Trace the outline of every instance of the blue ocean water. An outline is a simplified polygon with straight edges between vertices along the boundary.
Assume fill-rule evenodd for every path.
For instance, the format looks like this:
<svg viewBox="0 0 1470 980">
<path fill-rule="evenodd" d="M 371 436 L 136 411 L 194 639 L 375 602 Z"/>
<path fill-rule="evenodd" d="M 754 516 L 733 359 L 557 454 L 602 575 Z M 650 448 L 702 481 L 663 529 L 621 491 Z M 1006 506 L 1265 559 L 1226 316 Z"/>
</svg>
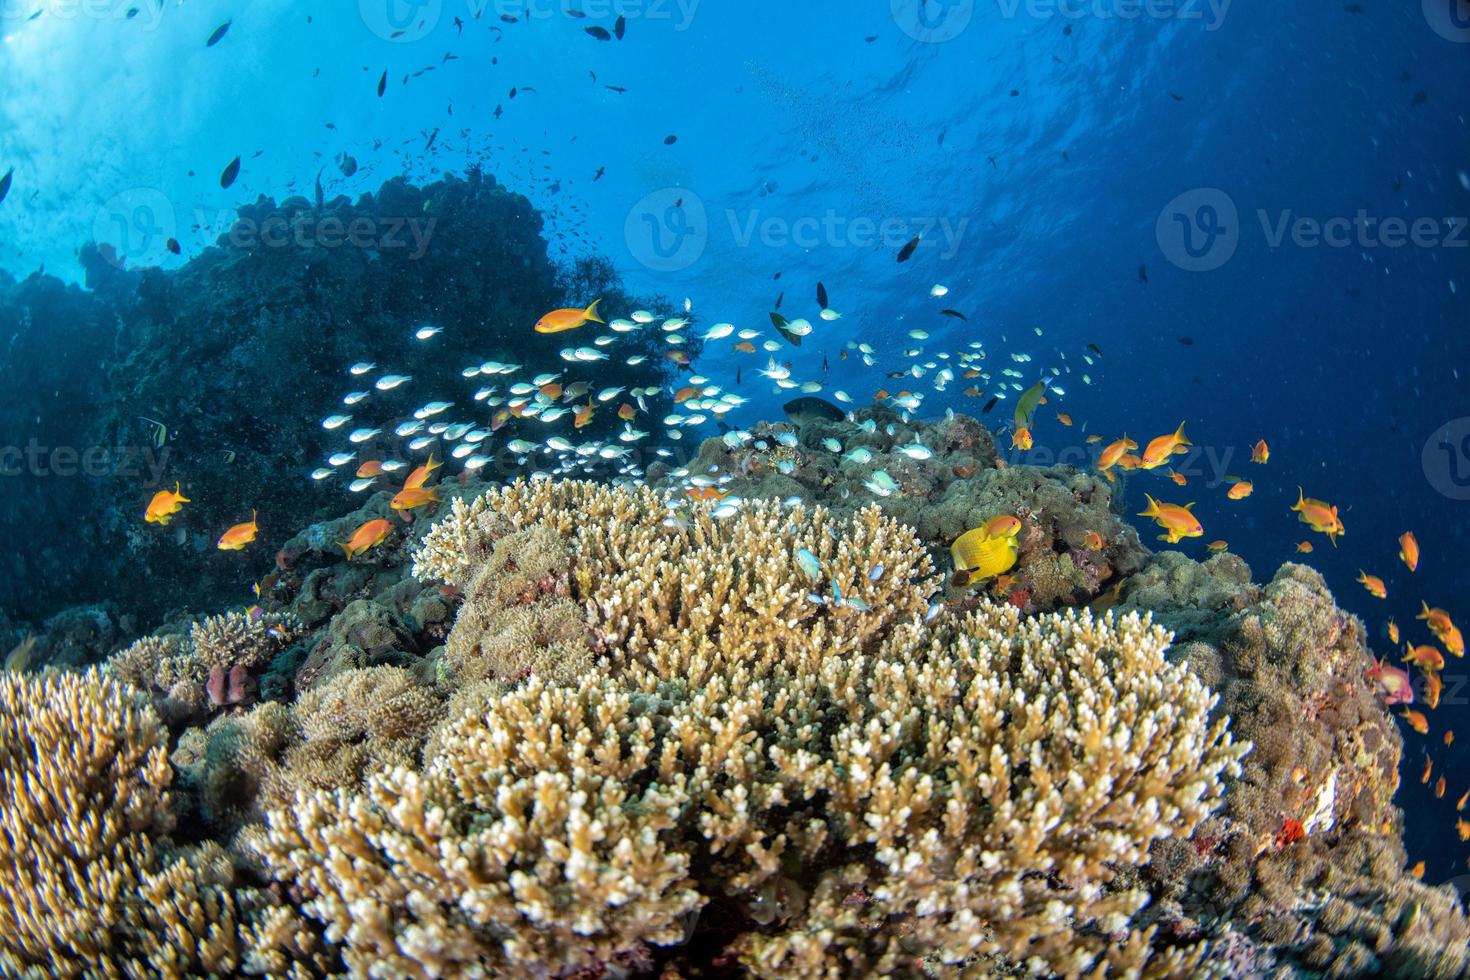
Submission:
<svg viewBox="0 0 1470 980">
<path fill-rule="evenodd" d="M 1184 424 L 1197 450 L 1180 467 L 1189 485 L 1128 481 L 1131 510 L 1142 510 L 1144 490 L 1197 505 L 1206 536 L 1180 546 L 1198 558 L 1220 537 L 1264 580 L 1305 541 L 1341 604 L 1363 617 L 1382 656 L 1389 617 L 1410 633 L 1420 604 L 1470 609 L 1470 348 L 1466 300 L 1470 282 L 1470 142 L 1463 91 L 1470 78 L 1470 23 L 1459 0 L 1276 5 L 988 0 L 775 3 L 366 0 L 355 4 L 2 1 L 0 5 L 0 173 L 15 169 L 0 215 L 0 267 L 21 278 L 37 269 L 80 282 L 79 244 L 108 240 L 132 266 L 180 267 L 228 228 L 236 207 L 261 195 L 366 194 L 399 174 L 419 183 L 478 164 L 545 213 L 552 259 L 607 254 L 634 293 L 687 297 L 700 317 L 765 328 L 770 310 L 813 319 L 818 336 L 778 357 L 864 402 L 922 355 L 909 348 L 959 349 L 971 340 L 1032 357 L 1024 372 L 1055 368 L 1070 429 L 1043 415 L 1030 461 L 1087 461 L 1086 433 L 1147 439 Z M 1432 881 L 1466 870 L 1450 807 L 1407 777 L 1410 854 L 1429 860 Z M 1298 490 L 1338 505 L 1348 532 L 1334 549 L 1289 512 Z M 697 370 L 724 385 L 765 363 L 712 345 Z M 1452 661 L 1434 735 L 1466 713 L 1470 675 Z M 788 393 L 745 383 L 744 419 L 777 417 Z M 927 398 L 922 414 L 980 410 L 958 382 Z M 1425 552 L 1413 575 L 1396 560 L 1397 536 L 1412 528 Z M 1390 598 L 1376 601 L 1354 582 L 1360 569 L 1386 578 Z M 1434 740 L 1438 770 L 1468 772 L 1465 755 Z M 1255 480 L 1249 500 L 1224 499 L 1226 473 Z M 814 293 L 820 281 L 842 319 L 818 322 Z M 602 42 L 585 31 L 621 16 L 625 36 Z M 1272 449 L 1266 468 L 1249 464 L 1249 446 L 1264 437 Z M 872 345 L 875 366 L 842 354 L 849 342 Z M 1418 772 L 1424 743 L 1410 742 L 1405 775 Z M 238 155 L 239 178 L 225 190 L 218 175 Z M 906 263 L 895 256 L 916 235 L 921 242 Z"/>
</svg>

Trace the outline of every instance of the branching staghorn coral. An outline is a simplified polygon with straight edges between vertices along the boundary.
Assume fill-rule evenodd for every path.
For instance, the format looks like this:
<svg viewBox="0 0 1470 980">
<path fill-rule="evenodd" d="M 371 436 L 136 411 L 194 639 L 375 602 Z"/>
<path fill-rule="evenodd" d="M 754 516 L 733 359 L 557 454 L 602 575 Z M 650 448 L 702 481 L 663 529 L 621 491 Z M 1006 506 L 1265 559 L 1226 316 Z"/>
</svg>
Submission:
<svg viewBox="0 0 1470 980">
<path fill-rule="evenodd" d="M 1239 757 L 1204 685 L 1164 657 L 1168 636 L 1141 620 L 1045 615 L 1022 625 L 1015 610 L 987 605 L 963 620 L 919 621 L 934 586 L 925 552 L 912 533 L 870 508 L 841 523 L 821 511 L 751 505 L 724 522 L 697 508 L 686 522 L 669 522 L 658 495 L 583 484 L 515 484 L 456 510 L 427 536 L 416 570 L 467 587 L 505 537 L 539 526 L 561 538 L 571 559 L 570 588 L 601 658 L 598 669 L 571 685 L 534 675 L 453 716 L 437 733 L 422 771 L 404 765 L 369 778 L 365 790 L 301 793 L 245 839 L 267 874 L 301 897 L 304 913 L 323 922 L 350 967 L 425 977 L 479 969 L 490 975 L 550 976 L 647 961 L 650 947 L 677 945 L 697 932 L 700 912 L 718 904 L 728 951 L 759 976 L 900 975 L 1002 962 L 1073 975 L 1092 968 L 1186 970 L 1199 950 L 1154 953 L 1129 920 L 1147 898 L 1114 878 L 1119 869 L 1145 862 L 1151 842 L 1185 836 L 1220 803 L 1223 778 L 1237 771 Z"/>
<path fill-rule="evenodd" d="M 315 944 L 289 909 L 268 909 L 259 892 L 230 890 L 235 869 L 223 849 L 210 842 L 196 849 L 175 849 L 168 838 L 173 826 L 166 731 L 153 712 L 117 681 L 93 673 L 0 677 L 0 869 L 0 974 L 15 976 L 219 976 L 247 966 L 272 967 L 282 974 Z"/>
</svg>

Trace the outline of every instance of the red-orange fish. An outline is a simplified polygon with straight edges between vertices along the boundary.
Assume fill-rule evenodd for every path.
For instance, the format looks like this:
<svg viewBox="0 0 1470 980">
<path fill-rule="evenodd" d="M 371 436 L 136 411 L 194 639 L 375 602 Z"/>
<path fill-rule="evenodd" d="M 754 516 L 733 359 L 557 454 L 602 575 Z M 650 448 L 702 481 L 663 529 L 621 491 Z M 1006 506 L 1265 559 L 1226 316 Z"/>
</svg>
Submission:
<svg viewBox="0 0 1470 980">
<path fill-rule="evenodd" d="M 180 493 L 180 484 L 176 482 L 175 491 L 160 490 L 152 498 L 145 511 L 145 522 L 167 525 L 175 515 L 182 509 L 182 505 L 191 501 Z"/>
<path fill-rule="evenodd" d="M 238 524 L 228 529 L 221 537 L 217 543 L 218 550 L 241 550 L 254 541 L 258 534 L 258 526 L 254 510 L 250 522 Z"/>
<path fill-rule="evenodd" d="M 1400 548 L 1399 556 L 1411 572 L 1416 571 L 1420 553 L 1418 543 L 1412 531 L 1408 531 L 1401 535 L 1399 539 Z"/>
<path fill-rule="evenodd" d="M 596 313 L 600 298 L 584 309 L 567 308 L 551 311 L 540 318 L 535 325 L 535 332 L 548 334 L 562 332 L 578 328 L 589 322 L 605 323 Z"/>
<path fill-rule="evenodd" d="M 362 524 L 351 536 L 348 541 L 338 543 L 344 550 L 347 558 L 351 559 L 370 550 L 383 542 L 391 532 L 392 526 L 389 521 L 382 519 L 375 519 Z"/>
</svg>

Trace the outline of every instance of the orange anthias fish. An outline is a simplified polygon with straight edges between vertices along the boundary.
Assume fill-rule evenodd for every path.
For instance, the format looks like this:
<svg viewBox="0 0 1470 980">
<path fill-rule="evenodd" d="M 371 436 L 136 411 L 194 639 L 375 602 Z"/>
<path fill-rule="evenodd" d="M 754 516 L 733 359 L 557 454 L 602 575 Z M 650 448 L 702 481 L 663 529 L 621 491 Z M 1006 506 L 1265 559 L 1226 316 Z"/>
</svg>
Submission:
<svg viewBox="0 0 1470 980">
<path fill-rule="evenodd" d="M 1138 448 L 1136 443 L 1128 438 L 1125 433 L 1121 438 L 1111 443 L 1103 449 L 1099 457 L 1097 465 L 1099 469 L 1105 471 L 1118 463 L 1125 453 Z"/>
<path fill-rule="evenodd" d="M 595 412 L 595 407 L 591 400 L 586 405 L 577 407 L 574 416 L 574 427 L 578 429 L 582 428 L 591 423 Z"/>
<path fill-rule="evenodd" d="M 735 350 L 744 353 L 754 353 L 757 348 L 751 341 L 741 341 L 733 345 Z"/>
<path fill-rule="evenodd" d="M 1087 532 L 1084 541 L 1085 546 L 1092 551 L 1099 551 L 1103 550 L 1105 542 L 1101 535 L 1095 529 Z"/>
<path fill-rule="evenodd" d="M 218 550 L 241 550 L 256 539 L 259 530 L 255 512 L 253 510 L 251 522 L 238 524 L 225 531 L 217 543 Z"/>
<path fill-rule="evenodd" d="M 1029 428 L 1023 426 L 1018 428 L 1013 432 L 1011 446 L 1013 448 L 1024 450 L 1030 450 L 1033 446 L 1033 437 Z"/>
<path fill-rule="evenodd" d="M 1231 500 L 1240 500 L 1250 496 L 1253 491 L 1253 484 L 1248 481 L 1241 481 L 1233 484 L 1227 492 L 1227 498 Z"/>
<path fill-rule="evenodd" d="M 541 386 L 538 390 L 541 394 L 552 400 L 560 398 L 564 390 L 562 384 L 551 382 Z"/>
<path fill-rule="evenodd" d="M 415 490 L 423 488 L 434 471 L 442 465 L 435 458 L 432 452 L 426 463 L 414 469 L 409 475 L 404 485 L 404 490 Z"/>
<path fill-rule="evenodd" d="M 619 407 L 617 415 L 620 420 L 631 421 L 635 419 L 637 414 L 637 410 L 635 406 L 629 403 L 624 403 Z"/>
<path fill-rule="evenodd" d="M 1270 454 L 1269 447 L 1266 441 L 1263 439 L 1257 442 L 1252 449 L 1251 462 L 1259 464 L 1267 464 Z"/>
<path fill-rule="evenodd" d="M 1012 515 L 1002 515 L 990 519 L 983 526 L 986 535 L 992 537 L 1014 537 L 1020 534 L 1023 525 L 1020 519 Z"/>
<path fill-rule="evenodd" d="M 1299 500 L 1290 510 L 1299 513 L 1300 521 L 1308 525 L 1315 531 L 1326 534 L 1335 546 L 1337 538 L 1346 532 L 1336 506 L 1311 498 L 1305 498 L 1301 487 L 1299 485 Z"/>
<path fill-rule="evenodd" d="M 1403 660 L 1419 667 L 1426 672 L 1437 672 L 1443 670 L 1445 663 L 1443 656 L 1436 647 L 1425 644 L 1417 646 L 1408 646 Z"/>
<path fill-rule="evenodd" d="M 145 522 L 166 525 L 171 521 L 172 517 L 182 509 L 182 505 L 191 501 L 180 493 L 180 484 L 176 482 L 175 491 L 160 490 L 152 498 L 145 511 Z"/>
<path fill-rule="evenodd" d="M 688 496 L 695 500 L 704 501 L 715 501 L 723 499 L 729 493 L 715 487 L 705 487 L 701 488 L 692 488 L 686 491 Z"/>
<path fill-rule="evenodd" d="M 600 298 L 585 309 L 569 308 L 555 310 L 542 316 L 535 325 L 535 332 L 549 334 L 567 331 L 578 328 L 589 322 L 605 323 L 596 313 Z"/>
<path fill-rule="evenodd" d="M 1072 427 L 1074 423 L 1072 418 L 1067 413 L 1058 412 L 1057 415 L 1058 421 L 1063 425 L 1067 427 Z"/>
<path fill-rule="evenodd" d="M 1313 549 L 1313 545 L 1308 541 L 1301 541 L 1296 546 L 1296 551 L 1300 553 L 1307 554 L 1312 553 Z"/>
<path fill-rule="evenodd" d="M 702 392 L 701 388 L 694 386 L 687 386 L 678 390 L 674 396 L 674 404 L 681 404 L 699 396 Z"/>
<path fill-rule="evenodd" d="M 1142 462 L 1140 457 L 1132 453 L 1124 453 L 1118 459 L 1116 465 L 1121 469 L 1130 471 L 1140 468 Z"/>
<path fill-rule="evenodd" d="M 1430 709 L 1437 709 L 1442 695 L 1443 683 L 1439 673 L 1432 671 L 1426 671 L 1422 674 L 1424 682 L 1424 700 Z M 1446 732 L 1451 742 L 1453 738 L 1452 732 Z"/>
<path fill-rule="evenodd" d="M 357 478 L 374 478 L 380 475 L 384 472 L 382 462 L 377 460 L 371 460 L 363 462 L 356 472 Z"/>
<path fill-rule="evenodd" d="M 1153 469 L 1164 464 L 1171 455 L 1185 453 L 1191 444 L 1184 434 L 1184 424 L 1182 421 L 1177 430 L 1171 434 L 1157 437 L 1150 442 L 1143 452 L 1140 469 Z"/>
<path fill-rule="evenodd" d="M 1227 550 L 1229 546 L 1227 541 L 1222 539 L 1210 542 L 1207 546 L 1210 551 L 1218 553 Z"/>
<path fill-rule="evenodd" d="M 1420 712 L 1410 709 L 1406 709 L 1401 715 L 1413 730 L 1420 734 L 1427 734 L 1429 729 L 1429 725 L 1426 717 Z"/>
<path fill-rule="evenodd" d="M 1429 628 L 1450 653 L 1458 657 L 1464 657 L 1464 641 L 1460 630 L 1455 626 L 1448 613 L 1441 609 L 1428 607 L 1427 603 L 1421 601 L 1422 611 L 1416 618 L 1427 622 Z"/>
<path fill-rule="evenodd" d="M 1385 662 L 1374 659 L 1374 665 L 1365 672 L 1365 678 L 1376 683 L 1384 692 L 1387 705 L 1412 703 L 1414 699 L 1412 680 L 1407 671 L 1390 665 Z"/>
<path fill-rule="evenodd" d="M 365 523 L 358 528 L 346 542 L 339 542 L 349 560 L 364 553 L 382 543 L 392 531 L 392 523 L 383 519 L 376 519 Z"/>
<path fill-rule="evenodd" d="M 1400 641 L 1400 634 L 1399 629 L 1395 621 L 1390 619 L 1387 624 L 1387 632 L 1391 643 L 1397 645 Z"/>
<path fill-rule="evenodd" d="M 1420 552 L 1417 540 L 1413 532 L 1409 531 L 1400 536 L 1399 541 L 1400 547 L 1399 556 L 1411 572 L 1416 571 Z"/>
<path fill-rule="evenodd" d="M 1166 533 L 1159 538 L 1171 544 L 1177 543 L 1185 537 L 1199 537 L 1203 535 L 1203 530 L 1199 520 L 1189 511 L 1193 503 L 1182 505 L 1161 503 L 1147 494 L 1148 508 L 1137 516 L 1151 517 Z"/>
<path fill-rule="evenodd" d="M 1381 578 L 1366 574 L 1361 568 L 1357 580 L 1367 591 L 1376 598 L 1387 599 L 1387 587 Z"/>
<path fill-rule="evenodd" d="M 1188 482 L 1187 477 L 1183 474 L 1176 471 L 1170 473 L 1170 477 L 1174 483 L 1180 486 L 1185 486 Z"/>
<path fill-rule="evenodd" d="M 666 359 L 682 367 L 688 367 L 691 363 L 691 357 L 687 352 L 681 351 L 668 351 L 663 355 Z"/>
<path fill-rule="evenodd" d="M 389 505 L 393 510 L 402 511 L 409 511 L 439 502 L 435 488 L 405 488 L 392 498 Z"/>
</svg>

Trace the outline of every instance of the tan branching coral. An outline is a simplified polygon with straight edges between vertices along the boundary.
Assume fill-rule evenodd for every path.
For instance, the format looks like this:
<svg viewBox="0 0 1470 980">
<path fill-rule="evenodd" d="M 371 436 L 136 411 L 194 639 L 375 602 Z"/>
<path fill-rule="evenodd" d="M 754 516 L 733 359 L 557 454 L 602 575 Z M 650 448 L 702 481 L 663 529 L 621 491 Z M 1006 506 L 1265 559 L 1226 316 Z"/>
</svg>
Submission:
<svg viewBox="0 0 1470 980">
<path fill-rule="evenodd" d="M 106 669 L 116 677 L 144 691 L 159 695 L 159 704 L 169 722 L 206 710 L 211 702 L 222 705 L 239 699 L 228 694 L 232 679 L 238 685 L 267 665 L 273 657 L 300 635 L 302 628 L 292 616 L 274 614 L 255 614 L 238 611 L 207 618 L 193 624 L 187 637 L 175 634 L 144 637 L 108 659 Z M 217 689 L 210 693 L 211 682 Z"/>
<path fill-rule="evenodd" d="M 85 675 L 0 676 L 0 873 L 0 975 L 179 977 L 230 973 L 249 960 L 286 966 L 314 944 L 287 909 L 266 913 L 256 893 L 231 891 L 234 867 L 221 848 L 211 842 L 195 850 L 175 849 L 167 837 L 173 826 L 166 731 L 152 711 L 119 683 L 93 672 Z M 293 946 L 266 948 L 290 935 Z"/>
<path fill-rule="evenodd" d="M 511 687 L 492 689 L 438 731 L 423 769 L 404 766 L 370 777 L 363 792 L 303 792 L 247 837 L 251 850 L 343 947 L 348 967 L 430 976 L 479 968 L 496 975 L 550 975 L 643 962 L 650 948 L 685 942 L 710 904 L 718 904 L 728 949 L 758 975 L 834 976 L 918 973 L 925 967 L 1006 963 L 1074 975 L 1093 968 L 1185 970 L 1200 950 L 1156 956 L 1130 919 L 1147 899 L 1117 872 L 1145 861 L 1151 842 L 1187 836 L 1215 808 L 1239 757 L 1204 685 L 1163 657 L 1168 635 L 1140 620 L 1047 615 L 1022 625 L 1015 610 L 986 605 L 964 620 L 920 621 L 933 584 L 927 557 L 913 535 L 872 508 L 839 523 L 822 511 L 753 506 L 722 522 L 701 508 L 674 522 L 653 493 L 550 483 L 516 485 L 460 507 L 427 537 L 419 568 L 470 586 L 503 541 L 535 527 L 544 538 L 549 570 L 558 567 L 549 531 L 570 554 L 569 587 L 601 658 L 598 669 L 571 685 L 534 675 Z"/>
</svg>

